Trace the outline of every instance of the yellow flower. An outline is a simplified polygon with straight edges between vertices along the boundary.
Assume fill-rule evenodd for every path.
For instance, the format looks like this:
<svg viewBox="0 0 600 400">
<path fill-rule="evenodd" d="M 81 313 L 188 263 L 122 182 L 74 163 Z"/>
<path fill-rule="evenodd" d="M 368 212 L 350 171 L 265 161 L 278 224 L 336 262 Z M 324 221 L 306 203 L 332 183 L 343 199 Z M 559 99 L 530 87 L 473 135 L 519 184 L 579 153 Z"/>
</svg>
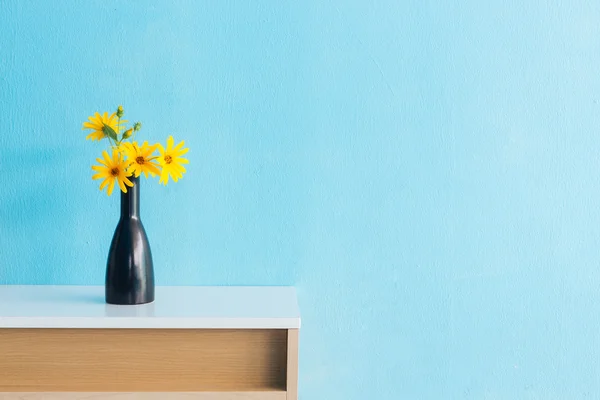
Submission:
<svg viewBox="0 0 600 400">
<path fill-rule="evenodd" d="M 93 131 L 85 139 L 100 140 L 106 137 L 106 135 L 104 131 L 104 127 L 107 126 L 111 127 L 115 132 L 119 132 L 120 125 L 128 121 L 119 121 L 115 113 L 109 116 L 107 112 L 102 115 L 96 111 L 95 115 L 88 117 L 89 121 L 83 122 L 83 130 L 90 129 Z"/>
<path fill-rule="evenodd" d="M 95 159 L 102 165 L 96 165 L 92 166 L 93 170 L 99 172 L 92 176 L 92 179 L 104 179 L 99 187 L 102 191 L 108 184 L 107 195 L 111 195 L 116 182 L 117 182 L 122 192 L 127 193 L 127 186 L 132 187 L 133 184 L 127 177 L 131 176 L 131 172 L 127 172 L 127 164 L 128 164 L 117 150 L 113 150 L 112 159 L 107 152 L 103 150 L 103 159 L 99 158 Z"/>
<path fill-rule="evenodd" d="M 122 139 L 127 139 L 132 135 L 133 131 L 133 129 L 131 128 L 127 130 L 123 133 Z"/>
<path fill-rule="evenodd" d="M 152 157 L 152 153 L 156 150 L 157 145 L 149 146 L 146 140 L 140 147 L 137 142 L 129 143 L 123 143 L 121 147 L 123 154 L 127 157 L 129 166 L 128 171 L 132 172 L 136 178 L 143 172 L 147 178 L 149 173 L 152 176 L 160 175 L 159 165 L 154 160 L 158 157 Z"/>
<path fill-rule="evenodd" d="M 166 150 L 161 144 L 156 144 L 161 154 L 158 159 L 162 168 L 159 183 L 167 184 L 170 176 L 176 182 L 181 178 L 186 171 L 182 164 L 188 164 L 189 162 L 187 159 L 180 157 L 189 151 L 189 148 L 183 148 L 184 144 L 183 140 L 174 148 L 174 140 L 172 136 L 168 137 Z"/>
</svg>

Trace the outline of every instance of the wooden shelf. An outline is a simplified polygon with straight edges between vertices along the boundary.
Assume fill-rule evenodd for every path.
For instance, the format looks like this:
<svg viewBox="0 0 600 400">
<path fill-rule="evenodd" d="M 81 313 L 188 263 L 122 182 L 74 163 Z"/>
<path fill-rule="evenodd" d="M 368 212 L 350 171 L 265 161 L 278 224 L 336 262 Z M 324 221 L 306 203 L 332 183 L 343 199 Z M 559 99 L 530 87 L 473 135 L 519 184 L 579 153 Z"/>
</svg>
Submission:
<svg viewBox="0 0 600 400">
<path fill-rule="evenodd" d="M 59 286 L 0 286 L 0 399 L 16 399 L 28 392 L 27 399 L 79 399 L 94 393 L 94 399 L 158 399 L 161 392 L 169 392 L 169 399 L 235 399 L 296 400 L 297 396 L 299 313 L 294 289 L 286 287 L 158 287 L 154 303 L 137 306 L 117 306 L 104 304 L 103 287 Z M 130 392 L 138 393 L 133 398 Z"/>
<path fill-rule="evenodd" d="M 112 393 L 108 392 L 102 393 L 98 392 L 74 393 L 70 392 L 42 393 L 34 393 L 20 392 L 6 393 L 0 392 L 0 400 L 105 400 L 284 400 L 288 399 L 286 392 L 204 392 L 182 393 L 165 392 L 155 393 Z"/>
</svg>

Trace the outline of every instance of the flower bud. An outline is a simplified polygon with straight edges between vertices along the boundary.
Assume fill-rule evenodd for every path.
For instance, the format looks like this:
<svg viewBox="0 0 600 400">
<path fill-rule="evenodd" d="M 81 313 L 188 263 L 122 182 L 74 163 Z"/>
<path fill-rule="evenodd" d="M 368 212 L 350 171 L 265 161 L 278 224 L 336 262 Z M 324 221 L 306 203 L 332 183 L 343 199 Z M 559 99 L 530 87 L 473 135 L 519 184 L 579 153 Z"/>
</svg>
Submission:
<svg viewBox="0 0 600 400">
<path fill-rule="evenodd" d="M 133 126 L 133 130 L 137 132 L 138 131 L 140 130 L 142 126 L 141 122 L 136 122 Z"/>
<path fill-rule="evenodd" d="M 122 138 L 125 139 L 130 138 L 133 133 L 133 129 L 131 128 L 127 130 L 123 133 L 123 134 Z"/>
<path fill-rule="evenodd" d="M 116 112 L 117 117 L 121 118 L 122 117 L 124 113 L 124 109 L 123 109 L 122 105 L 119 105 Z"/>
</svg>

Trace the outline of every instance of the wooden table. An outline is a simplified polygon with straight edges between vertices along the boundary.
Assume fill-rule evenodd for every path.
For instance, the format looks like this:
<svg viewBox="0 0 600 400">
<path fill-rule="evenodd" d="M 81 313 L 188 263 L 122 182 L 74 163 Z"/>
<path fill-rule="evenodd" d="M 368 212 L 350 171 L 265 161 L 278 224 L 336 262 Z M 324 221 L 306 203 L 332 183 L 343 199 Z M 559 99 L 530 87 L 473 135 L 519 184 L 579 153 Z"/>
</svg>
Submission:
<svg viewBox="0 0 600 400">
<path fill-rule="evenodd" d="M 295 291 L 289 287 L 157 287 L 155 303 L 137 306 L 117 306 L 104 304 L 104 288 L 99 286 L 0 286 L 0 400 L 71 400 L 92 398 L 96 400 L 193 400 L 296 400 L 298 380 L 298 336 L 300 320 Z"/>
</svg>

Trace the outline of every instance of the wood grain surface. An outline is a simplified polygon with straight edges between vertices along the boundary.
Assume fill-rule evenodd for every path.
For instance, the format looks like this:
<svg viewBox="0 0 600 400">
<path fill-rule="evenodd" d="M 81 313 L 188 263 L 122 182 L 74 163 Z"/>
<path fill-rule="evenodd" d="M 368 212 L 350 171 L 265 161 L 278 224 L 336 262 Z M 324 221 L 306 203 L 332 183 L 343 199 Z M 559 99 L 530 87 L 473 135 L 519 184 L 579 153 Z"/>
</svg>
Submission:
<svg viewBox="0 0 600 400">
<path fill-rule="evenodd" d="M 140 392 L 285 391 L 287 375 L 287 330 L 190 330 L 60 329 L 0 329 L 0 392 Z"/>
<path fill-rule="evenodd" d="M 287 375 L 286 382 L 287 400 L 298 400 L 298 371 L 299 361 L 298 357 L 299 351 L 299 329 L 288 329 L 287 352 Z"/>
<path fill-rule="evenodd" d="M 0 400 L 285 400 L 286 396 L 285 392 L 225 392 L 183 393 L 71 393 L 24 393 L 0 393 Z"/>
</svg>

